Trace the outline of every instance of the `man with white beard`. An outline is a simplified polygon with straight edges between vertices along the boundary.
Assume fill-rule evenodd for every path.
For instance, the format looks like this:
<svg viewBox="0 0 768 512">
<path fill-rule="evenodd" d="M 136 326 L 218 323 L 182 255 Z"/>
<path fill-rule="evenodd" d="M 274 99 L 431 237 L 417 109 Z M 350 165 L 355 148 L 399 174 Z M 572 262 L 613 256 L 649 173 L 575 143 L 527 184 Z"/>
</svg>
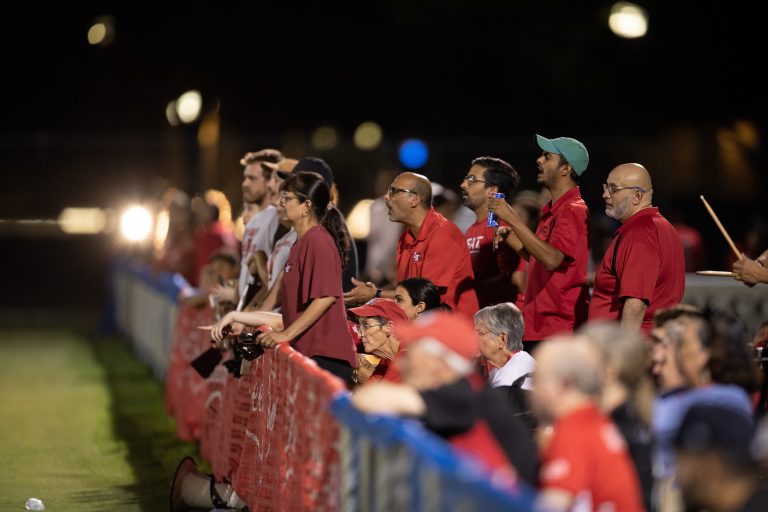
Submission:
<svg viewBox="0 0 768 512">
<path fill-rule="evenodd" d="M 603 186 L 603 198 L 606 204 L 606 215 L 622 222 L 596 271 L 594 288 L 589 310 L 589 320 L 607 319 L 618 321 L 626 328 L 643 330 L 648 334 L 652 328 L 653 313 L 658 309 L 677 305 L 683 297 L 685 285 L 685 269 L 682 243 L 676 230 L 652 205 L 652 185 L 650 175 L 642 165 L 634 163 L 618 165 L 612 170 Z"/>
</svg>

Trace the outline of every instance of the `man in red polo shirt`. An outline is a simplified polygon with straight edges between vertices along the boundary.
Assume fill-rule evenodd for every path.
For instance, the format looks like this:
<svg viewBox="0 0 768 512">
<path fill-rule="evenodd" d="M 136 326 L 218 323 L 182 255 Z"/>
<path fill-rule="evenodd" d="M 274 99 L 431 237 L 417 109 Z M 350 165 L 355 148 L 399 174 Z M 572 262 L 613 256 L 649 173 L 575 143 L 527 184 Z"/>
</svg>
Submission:
<svg viewBox="0 0 768 512">
<path fill-rule="evenodd" d="M 494 236 L 496 228 L 488 225 L 488 210 L 487 206 L 489 192 L 503 193 L 507 202 L 511 202 L 514 193 L 520 181 L 519 175 L 512 165 L 498 158 L 485 156 L 474 159 L 468 173 L 463 179 L 460 186 L 463 205 L 475 212 L 476 220 L 467 230 L 465 236 L 473 267 L 476 291 L 480 308 L 506 302 L 516 302 L 525 287 L 525 273 L 528 264 L 506 243 L 494 248 Z M 522 307 L 522 301 L 518 305 Z"/>
<path fill-rule="evenodd" d="M 551 193 L 552 200 L 542 208 L 542 215 L 535 234 L 504 200 L 489 199 L 488 207 L 510 226 L 506 242 L 529 262 L 523 309 L 525 328 L 523 339 L 526 350 L 530 352 L 539 341 L 554 335 L 571 332 L 587 319 L 589 292 L 586 278 L 589 255 L 590 225 L 588 209 L 580 194 L 578 183 L 589 162 L 588 152 L 583 144 L 575 139 L 564 137 L 549 140 L 536 134 L 537 143 L 542 150 L 542 155 L 536 160 L 539 171 L 537 181 Z"/>
<path fill-rule="evenodd" d="M 537 510 L 556 511 L 607 511 L 638 512 L 643 510 L 639 481 L 623 437 L 611 420 L 601 412 L 596 402 L 601 390 L 603 371 L 599 352 L 583 338 L 563 337 L 547 341 L 537 352 L 537 368 L 533 375 L 532 407 L 541 425 L 551 424 L 551 435 L 543 451 Z"/>
<path fill-rule="evenodd" d="M 603 187 L 603 198 L 606 204 L 606 214 L 622 223 L 597 270 L 589 313 L 589 320 L 604 319 L 618 320 L 624 327 L 651 332 L 653 315 L 657 309 L 669 307 L 679 303 L 683 296 L 685 285 L 685 267 L 683 246 L 676 230 L 652 205 L 652 185 L 650 175 L 642 165 L 632 163 L 620 165 L 613 169 Z"/>
<path fill-rule="evenodd" d="M 455 311 L 471 318 L 479 308 L 475 291 L 474 278 L 470 256 L 464 236 L 458 228 L 431 207 L 431 188 L 429 180 L 422 175 L 406 172 L 396 177 L 385 196 L 390 220 L 404 224 L 405 228 L 398 242 L 397 251 L 397 282 L 414 277 L 422 277 L 434 283 L 440 292 L 441 300 Z M 394 298 L 394 290 L 379 290 L 371 283 L 365 283 L 352 279 L 356 287 L 344 295 L 346 303 L 359 304 L 378 296 Z"/>
</svg>

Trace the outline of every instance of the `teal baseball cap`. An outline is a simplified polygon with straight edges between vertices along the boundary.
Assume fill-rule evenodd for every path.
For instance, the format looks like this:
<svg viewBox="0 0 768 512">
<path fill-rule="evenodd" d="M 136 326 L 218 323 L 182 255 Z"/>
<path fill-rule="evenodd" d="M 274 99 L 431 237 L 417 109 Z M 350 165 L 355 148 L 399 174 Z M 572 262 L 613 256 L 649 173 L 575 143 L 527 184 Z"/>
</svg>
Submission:
<svg viewBox="0 0 768 512">
<path fill-rule="evenodd" d="M 537 134 L 536 138 L 538 146 L 544 151 L 551 153 L 562 155 L 572 167 L 576 174 L 580 176 L 587 169 L 589 161 L 589 156 L 586 148 L 582 143 L 575 139 L 566 137 L 561 137 L 553 139 L 548 139 Z"/>
</svg>

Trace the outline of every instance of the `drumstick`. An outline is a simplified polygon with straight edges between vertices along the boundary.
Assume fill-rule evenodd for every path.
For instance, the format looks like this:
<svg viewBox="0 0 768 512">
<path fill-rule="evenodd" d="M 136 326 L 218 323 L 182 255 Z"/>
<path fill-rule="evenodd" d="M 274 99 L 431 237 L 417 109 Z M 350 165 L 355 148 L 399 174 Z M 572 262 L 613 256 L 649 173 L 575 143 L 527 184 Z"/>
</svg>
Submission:
<svg viewBox="0 0 768 512">
<path fill-rule="evenodd" d="M 700 195 L 700 199 L 701 199 L 705 207 L 718 227 L 730 246 L 738 260 L 742 258 L 741 254 L 718 218 L 714 211 L 706 200 L 703 195 Z"/>
<path fill-rule="evenodd" d="M 714 271 L 707 270 L 703 271 L 697 271 L 696 274 L 706 276 L 711 276 L 730 277 L 734 277 L 734 273 L 729 271 Z"/>
</svg>

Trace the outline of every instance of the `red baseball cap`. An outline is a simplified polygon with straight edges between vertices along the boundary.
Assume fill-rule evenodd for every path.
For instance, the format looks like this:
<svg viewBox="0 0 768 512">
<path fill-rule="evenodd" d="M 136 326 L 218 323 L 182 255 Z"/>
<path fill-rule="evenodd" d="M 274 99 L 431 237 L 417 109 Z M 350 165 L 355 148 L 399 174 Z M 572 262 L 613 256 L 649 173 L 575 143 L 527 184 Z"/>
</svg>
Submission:
<svg viewBox="0 0 768 512">
<path fill-rule="evenodd" d="M 357 316 L 367 317 L 380 316 L 392 322 L 408 322 L 409 320 L 404 310 L 395 300 L 386 298 L 376 298 L 371 300 L 362 306 L 347 310 Z"/>
<path fill-rule="evenodd" d="M 404 322 L 395 324 L 395 333 L 399 341 L 406 345 L 425 338 L 430 338 L 439 342 L 452 351 L 470 361 L 474 359 L 478 352 L 478 341 L 473 323 L 460 314 L 438 311 L 423 314 L 412 322 Z"/>
</svg>

